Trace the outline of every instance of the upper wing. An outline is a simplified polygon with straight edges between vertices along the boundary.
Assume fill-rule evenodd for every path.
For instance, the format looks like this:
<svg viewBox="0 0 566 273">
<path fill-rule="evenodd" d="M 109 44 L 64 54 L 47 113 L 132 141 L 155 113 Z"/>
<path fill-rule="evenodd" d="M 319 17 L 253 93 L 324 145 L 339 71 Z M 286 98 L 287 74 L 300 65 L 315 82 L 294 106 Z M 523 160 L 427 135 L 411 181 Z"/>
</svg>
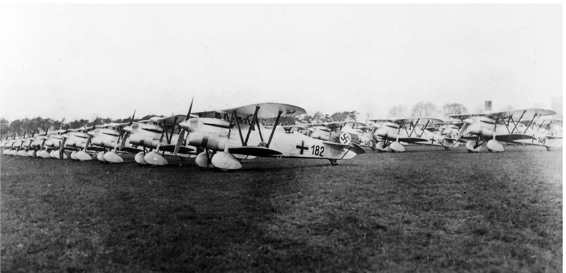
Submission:
<svg viewBox="0 0 566 273">
<path fill-rule="evenodd" d="M 467 119 L 471 117 L 483 116 L 487 116 L 487 114 L 460 114 L 456 115 L 449 115 L 449 117 L 454 119 L 463 120 Z"/>
<path fill-rule="evenodd" d="M 528 108 L 524 109 L 521 109 L 509 111 L 486 114 L 488 117 L 494 120 L 499 120 L 512 119 L 516 122 L 522 120 L 529 120 L 533 119 L 537 117 L 552 115 L 556 114 L 556 112 L 552 110 L 539 108 Z"/>
<path fill-rule="evenodd" d="M 258 119 L 268 119 L 277 117 L 278 113 L 281 112 L 283 116 L 293 116 L 302 114 L 306 114 L 306 111 L 301 107 L 288 104 L 276 103 L 260 103 L 256 104 L 253 104 L 232 108 L 221 110 L 221 112 L 234 113 L 241 118 L 246 118 L 253 115 L 259 106 L 258 115 Z"/>
<path fill-rule="evenodd" d="M 138 121 L 140 123 L 145 123 L 150 122 L 157 123 L 164 127 L 167 127 L 174 126 L 181 122 L 185 120 L 186 116 L 187 115 L 178 114 L 174 114 L 176 115 L 166 116 L 157 116 L 149 118 L 149 119 Z"/>
</svg>

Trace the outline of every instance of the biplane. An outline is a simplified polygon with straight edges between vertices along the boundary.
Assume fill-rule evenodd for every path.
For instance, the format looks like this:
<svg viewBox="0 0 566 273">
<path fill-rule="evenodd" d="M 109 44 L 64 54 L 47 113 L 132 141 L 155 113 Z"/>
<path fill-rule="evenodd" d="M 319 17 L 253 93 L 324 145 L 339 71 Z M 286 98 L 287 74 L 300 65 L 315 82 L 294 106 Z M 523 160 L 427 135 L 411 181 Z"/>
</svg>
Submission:
<svg viewBox="0 0 566 273">
<path fill-rule="evenodd" d="M 88 133 L 94 127 L 86 127 L 82 126 L 84 127 L 73 129 L 68 129 L 65 135 L 63 135 L 64 139 L 63 144 L 63 151 L 66 155 L 64 156 L 74 160 L 85 161 L 92 160 L 92 156 L 86 151 L 89 145 L 92 136 Z"/>
<path fill-rule="evenodd" d="M 65 142 L 67 130 L 60 129 L 58 130 L 51 130 L 47 132 L 47 138 L 43 145 L 43 149 L 49 153 L 51 158 L 60 159 L 68 159 L 68 154 L 64 152 L 64 146 Z"/>
<path fill-rule="evenodd" d="M 365 123 L 352 120 L 346 121 L 321 122 L 317 123 L 304 123 L 288 126 L 292 130 L 313 138 L 327 141 L 338 142 L 347 145 L 355 145 L 361 148 L 373 148 L 375 144 L 374 139 L 372 136 L 374 129 L 373 127 L 369 126 Z"/>
<path fill-rule="evenodd" d="M 117 123 L 113 122 L 94 126 L 93 130 L 88 131 L 90 138 L 87 147 L 85 151 L 97 153 L 94 155 L 98 161 L 112 163 L 122 163 L 129 154 L 137 152 L 138 150 L 128 146 L 126 142 L 130 132 L 124 129 L 125 127 L 130 126 L 134 123 L 135 114 L 135 110 L 128 122 Z"/>
<path fill-rule="evenodd" d="M 306 113 L 304 109 L 293 105 L 277 103 L 257 103 L 229 109 L 201 112 L 194 116 L 189 111 L 187 119 L 178 124 L 186 134 L 186 144 L 196 147 L 199 152 L 195 159 L 195 163 L 200 167 L 207 168 L 213 167 L 224 170 L 231 170 L 240 169 L 242 165 L 239 159 L 249 156 L 256 157 L 299 158 L 322 159 L 329 160 L 332 165 L 336 165 L 338 160 L 353 158 L 357 154 L 364 152 L 359 147 L 313 138 L 296 132 L 288 133 L 283 130 L 278 129 L 280 119 Z M 269 129 L 259 121 L 273 122 Z M 180 148 L 181 141 L 178 141 L 174 149 Z"/>
<path fill-rule="evenodd" d="M 549 116 L 545 116 L 538 119 L 538 122 L 535 120 L 531 126 L 530 132 L 535 139 L 530 142 L 536 142 L 547 145 L 550 147 L 562 147 L 562 131 L 563 127 L 562 120 L 563 119 Z M 523 121 L 521 125 L 526 126 L 526 121 Z"/>
<path fill-rule="evenodd" d="M 18 137 L 17 135 L 13 135 L 9 137 L 6 137 L 2 145 L 2 154 L 5 155 L 15 155 L 17 154 L 17 150 L 19 147 L 21 137 Z"/>
<path fill-rule="evenodd" d="M 488 151 L 493 152 L 502 152 L 505 150 L 502 143 L 524 145 L 530 145 L 544 147 L 548 150 L 551 147 L 537 140 L 532 130 L 534 122 L 539 118 L 556 114 L 553 110 L 534 108 L 529 108 L 510 111 L 479 114 L 474 114 L 452 115 L 449 117 L 461 120 L 463 124 L 460 130 L 459 139 L 466 141 L 465 146 L 469 152 L 480 152 L 484 143 Z"/>
<path fill-rule="evenodd" d="M 376 142 L 375 149 L 379 151 L 390 152 L 402 152 L 406 151 L 404 144 L 429 145 L 438 146 L 448 149 L 450 146 L 450 139 L 443 135 L 439 129 L 439 125 L 443 124 L 443 120 L 437 118 L 427 117 L 417 117 L 413 118 L 395 118 L 375 119 L 369 120 L 377 127 L 373 134 Z"/>
<path fill-rule="evenodd" d="M 101 162 L 118 163 L 124 162 L 124 154 L 127 152 L 121 152 L 128 133 L 122 129 L 131 123 L 106 123 L 108 124 L 95 125 L 93 130 L 92 130 L 87 133 L 91 136 L 87 151 L 96 153 L 94 157 Z"/>
<path fill-rule="evenodd" d="M 127 143 L 133 147 L 128 150 L 136 153 L 134 157 L 135 162 L 142 165 L 146 164 L 160 166 L 170 164 L 181 164 L 189 158 L 191 154 L 195 154 L 195 150 L 185 145 L 184 131 L 179 127 L 179 123 L 187 119 L 190 115 L 192 107 L 192 102 L 187 115 L 156 116 L 145 120 L 137 121 L 123 129 L 129 133 Z"/>
</svg>

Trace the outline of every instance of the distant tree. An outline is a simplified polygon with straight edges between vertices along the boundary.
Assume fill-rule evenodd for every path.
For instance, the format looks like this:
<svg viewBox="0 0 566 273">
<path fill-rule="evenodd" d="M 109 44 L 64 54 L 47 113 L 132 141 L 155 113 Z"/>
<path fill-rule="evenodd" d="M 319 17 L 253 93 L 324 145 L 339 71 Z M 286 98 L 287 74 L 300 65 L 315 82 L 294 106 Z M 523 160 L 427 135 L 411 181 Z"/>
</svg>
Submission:
<svg viewBox="0 0 566 273">
<path fill-rule="evenodd" d="M 455 115 L 464 114 L 468 113 L 467 108 L 463 105 L 459 103 L 447 103 L 442 107 L 442 111 L 444 115 L 448 116 L 449 115 Z"/>
<path fill-rule="evenodd" d="M 388 112 L 389 117 L 403 117 L 408 115 L 409 111 L 407 106 L 403 105 L 395 105 L 389 109 L 389 114 Z"/>
<path fill-rule="evenodd" d="M 357 111 L 346 111 L 342 112 L 337 112 L 330 115 L 330 119 L 333 121 L 341 121 L 352 120 L 356 120 L 358 113 Z"/>
<path fill-rule="evenodd" d="M 322 112 L 318 111 L 317 112 L 316 111 L 312 117 L 311 123 L 312 122 L 316 122 L 321 121 L 323 120 L 325 115 Z"/>
<path fill-rule="evenodd" d="M 67 126 L 74 129 L 79 128 L 83 126 L 86 126 L 89 122 L 88 120 L 84 119 L 80 119 L 78 120 L 74 120 L 68 123 Z"/>
<path fill-rule="evenodd" d="M 415 104 L 412 109 L 411 114 L 412 117 L 434 116 L 439 114 L 439 112 L 437 108 L 433 103 L 427 102 L 420 102 L 416 104 Z"/>
<path fill-rule="evenodd" d="M 7 134 L 9 129 L 9 122 L 8 120 L 4 118 L 0 118 L 0 136 L 3 136 Z"/>
<path fill-rule="evenodd" d="M 92 124 L 97 125 L 101 124 L 110 123 L 112 120 L 109 118 L 96 117 L 93 121 Z"/>
</svg>

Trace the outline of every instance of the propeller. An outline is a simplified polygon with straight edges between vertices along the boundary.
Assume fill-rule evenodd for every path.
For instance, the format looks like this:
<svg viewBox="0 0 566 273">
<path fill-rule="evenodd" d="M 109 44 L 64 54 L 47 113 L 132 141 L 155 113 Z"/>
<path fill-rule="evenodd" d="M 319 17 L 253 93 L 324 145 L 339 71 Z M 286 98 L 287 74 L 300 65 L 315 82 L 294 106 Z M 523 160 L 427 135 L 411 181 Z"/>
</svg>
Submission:
<svg viewBox="0 0 566 273">
<path fill-rule="evenodd" d="M 187 130 L 189 129 L 181 128 L 179 134 L 174 150 L 174 154 L 177 154 L 182 143 L 188 136 L 190 132 Z M 185 120 L 189 120 L 192 110 L 194 100 L 194 96 L 191 100 L 190 104 L 189 109 L 185 118 Z M 185 135 L 185 131 L 187 131 L 186 138 Z"/>
</svg>

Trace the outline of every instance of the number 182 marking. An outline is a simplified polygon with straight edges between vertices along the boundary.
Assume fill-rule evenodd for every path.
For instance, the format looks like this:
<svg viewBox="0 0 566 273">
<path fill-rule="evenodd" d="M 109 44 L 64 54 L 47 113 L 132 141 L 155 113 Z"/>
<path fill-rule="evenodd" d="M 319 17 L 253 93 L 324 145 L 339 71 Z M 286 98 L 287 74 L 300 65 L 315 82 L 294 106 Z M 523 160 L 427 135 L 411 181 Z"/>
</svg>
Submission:
<svg viewBox="0 0 566 273">
<path fill-rule="evenodd" d="M 322 157 L 324 152 L 324 146 L 314 145 L 311 146 L 312 155 L 314 155 Z"/>
</svg>

